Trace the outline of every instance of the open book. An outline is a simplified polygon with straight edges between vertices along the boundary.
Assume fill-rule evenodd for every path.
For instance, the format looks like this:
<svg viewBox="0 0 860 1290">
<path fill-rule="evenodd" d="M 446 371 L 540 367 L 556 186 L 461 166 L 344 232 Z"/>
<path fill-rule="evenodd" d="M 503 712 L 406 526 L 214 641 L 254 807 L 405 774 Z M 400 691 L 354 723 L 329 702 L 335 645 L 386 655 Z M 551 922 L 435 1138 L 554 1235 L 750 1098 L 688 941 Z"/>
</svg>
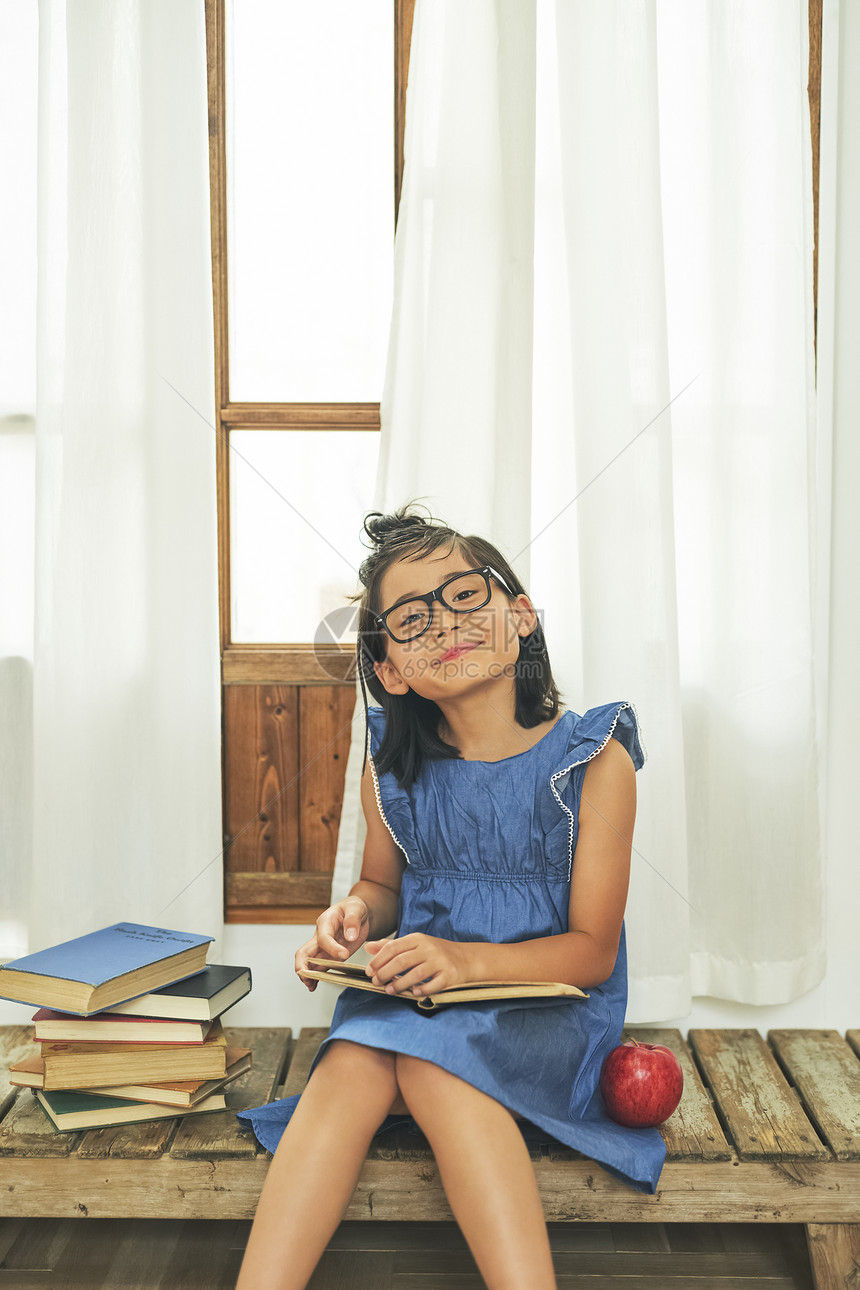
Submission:
<svg viewBox="0 0 860 1290">
<path fill-rule="evenodd" d="M 479 982 L 467 982 L 426 996 L 416 997 L 411 994 L 388 995 L 383 987 L 374 985 L 366 974 L 366 964 L 345 962 L 316 957 L 308 960 L 310 967 L 298 973 L 303 977 L 321 980 L 341 987 L 348 986 L 415 1003 L 421 1010 L 430 1011 L 452 1003 L 517 998 L 540 998 L 557 997 L 588 998 L 587 994 L 575 986 L 554 982 L 487 981 Z"/>
</svg>

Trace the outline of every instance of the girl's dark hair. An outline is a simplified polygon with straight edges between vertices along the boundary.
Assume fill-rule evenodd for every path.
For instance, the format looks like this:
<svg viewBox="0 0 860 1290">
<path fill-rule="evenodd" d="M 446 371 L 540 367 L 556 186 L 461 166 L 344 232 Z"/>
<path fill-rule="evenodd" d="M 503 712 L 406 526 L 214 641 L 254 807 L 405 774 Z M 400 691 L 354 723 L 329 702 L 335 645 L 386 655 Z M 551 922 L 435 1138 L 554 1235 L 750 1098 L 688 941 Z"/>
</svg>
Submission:
<svg viewBox="0 0 860 1290">
<path fill-rule="evenodd" d="M 409 689 L 405 695 L 389 695 L 374 671 L 373 664 L 386 658 L 388 636 L 374 619 L 385 607 L 380 602 L 380 586 L 386 570 L 399 559 L 418 560 L 445 546 L 456 551 L 473 567 L 493 566 L 513 591 L 512 599 L 526 591 L 499 549 L 481 537 L 461 534 L 427 514 L 427 518 L 418 513 L 412 501 L 389 516 L 375 511 L 365 516 L 363 529 L 373 550 L 360 566 L 359 577 L 365 591 L 351 598 L 359 603 L 356 660 L 367 718 L 367 687 L 386 713 L 385 733 L 374 763 L 380 775 L 392 770 L 401 787 L 409 787 L 417 778 L 426 759 L 460 758 L 460 750 L 442 740 L 437 731 L 442 713 L 437 704 Z M 557 715 L 561 696 L 553 678 L 542 627 L 540 621 L 530 635 L 520 639 L 520 651 L 515 673 L 515 718 L 520 727 L 531 728 Z"/>
</svg>

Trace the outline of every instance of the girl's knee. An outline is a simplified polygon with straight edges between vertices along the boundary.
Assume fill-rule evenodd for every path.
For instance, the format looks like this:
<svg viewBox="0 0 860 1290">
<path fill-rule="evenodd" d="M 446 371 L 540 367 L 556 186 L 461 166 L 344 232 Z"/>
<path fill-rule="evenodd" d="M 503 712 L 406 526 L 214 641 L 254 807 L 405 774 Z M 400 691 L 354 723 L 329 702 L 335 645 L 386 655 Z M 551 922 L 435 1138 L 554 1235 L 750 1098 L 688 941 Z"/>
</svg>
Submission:
<svg viewBox="0 0 860 1290">
<path fill-rule="evenodd" d="M 334 1038 L 326 1047 L 316 1069 L 320 1069 L 324 1063 L 329 1071 L 345 1071 L 356 1077 L 366 1076 L 389 1075 L 394 1079 L 395 1065 L 395 1054 L 387 1050 L 379 1049 L 351 1041 Z"/>
<path fill-rule="evenodd" d="M 468 1116 L 476 1112 L 498 1114 L 503 1117 L 521 1118 L 491 1096 L 435 1063 L 403 1054 L 395 1054 L 395 1078 L 413 1117 L 418 1121 L 422 1113 L 433 1110 L 437 1106 L 445 1113 L 456 1113 Z"/>
<path fill-rule="evenodd" d="M 394 1055 L 394 1068 L 396 1081 L 407 1099 L 410 1093 L 431 1094 L 436 1091 L 443 1095 L 451 1084 L 464 1084 L 459 1078 L 435 1063 L 419 1058 L 399 1053 Z"/>
</svg>

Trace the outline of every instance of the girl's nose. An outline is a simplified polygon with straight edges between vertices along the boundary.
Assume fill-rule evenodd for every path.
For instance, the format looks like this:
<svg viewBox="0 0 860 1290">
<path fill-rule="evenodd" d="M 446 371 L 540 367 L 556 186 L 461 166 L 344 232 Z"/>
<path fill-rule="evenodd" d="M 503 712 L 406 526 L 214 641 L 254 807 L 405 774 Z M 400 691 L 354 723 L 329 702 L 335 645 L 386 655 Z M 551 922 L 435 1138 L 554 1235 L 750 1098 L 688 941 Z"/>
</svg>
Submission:
<svg viewBox="0 0 860 1290">
<path fill-rule="evenodd" d="M 458 617 L 455 613 L 446 606 L 437 603 L 435 606 L 434 619 L 432 626 L 437 638 L 457 625 Z"/>
</svg>

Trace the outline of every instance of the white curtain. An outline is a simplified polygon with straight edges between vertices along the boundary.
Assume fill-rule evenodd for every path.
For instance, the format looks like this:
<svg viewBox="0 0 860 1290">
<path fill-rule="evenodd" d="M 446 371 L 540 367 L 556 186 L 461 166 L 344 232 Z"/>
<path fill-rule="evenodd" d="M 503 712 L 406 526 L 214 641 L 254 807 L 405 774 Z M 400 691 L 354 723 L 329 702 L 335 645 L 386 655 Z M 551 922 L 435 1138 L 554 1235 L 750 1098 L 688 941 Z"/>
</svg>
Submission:
<svg viewBox="0 0 860 1290">
<path fill-rule="evenodd" d="M 0 733 L 4 764 L 20 749 L 25 765 L 8 818 L 16 854 L 3 859 L 17 874 L 6 924 L 28 925 L 30 951 L 120 920 L 191 930 L 218 938 L 208 957 L 217 962 L 222 930 L 220 726 L 206 59 L 203 4 L 189 0 L 43 0 L 39 7 L 38 218 L 38 379 L 35 444 L 35 629 L 32 656 L 7 660 L 4 710 L 14 718 Z"/>
<path fill-rule="evenodd" d="M 490 536 L 512 560 L 543 616 L 553 665 L 568 707 L 578 711 L 619 698 L 636 702 L 650 759 L 639 779 L 639 806 L 627 916 L 631 1021 L 658 1021 L 687 1015 L 693 994 L 771 1005 L 797 998 L 824 976 L 812 631 L 813 585 L 814 427 L 811 152 L 807 103 L 807 9 L 802 0 L 576 1 L 524 5 L 515 0 L 417 0 L 407 105 L 406 163 L 396 247 L 396 278 L 376 506 L 387 511 L 416 495 L 457 528 Z M 334 891 L 341 896 L 358 875 L 363 837 L 357 790 L 364 723 L 355 722 Z"/>
</svg>

